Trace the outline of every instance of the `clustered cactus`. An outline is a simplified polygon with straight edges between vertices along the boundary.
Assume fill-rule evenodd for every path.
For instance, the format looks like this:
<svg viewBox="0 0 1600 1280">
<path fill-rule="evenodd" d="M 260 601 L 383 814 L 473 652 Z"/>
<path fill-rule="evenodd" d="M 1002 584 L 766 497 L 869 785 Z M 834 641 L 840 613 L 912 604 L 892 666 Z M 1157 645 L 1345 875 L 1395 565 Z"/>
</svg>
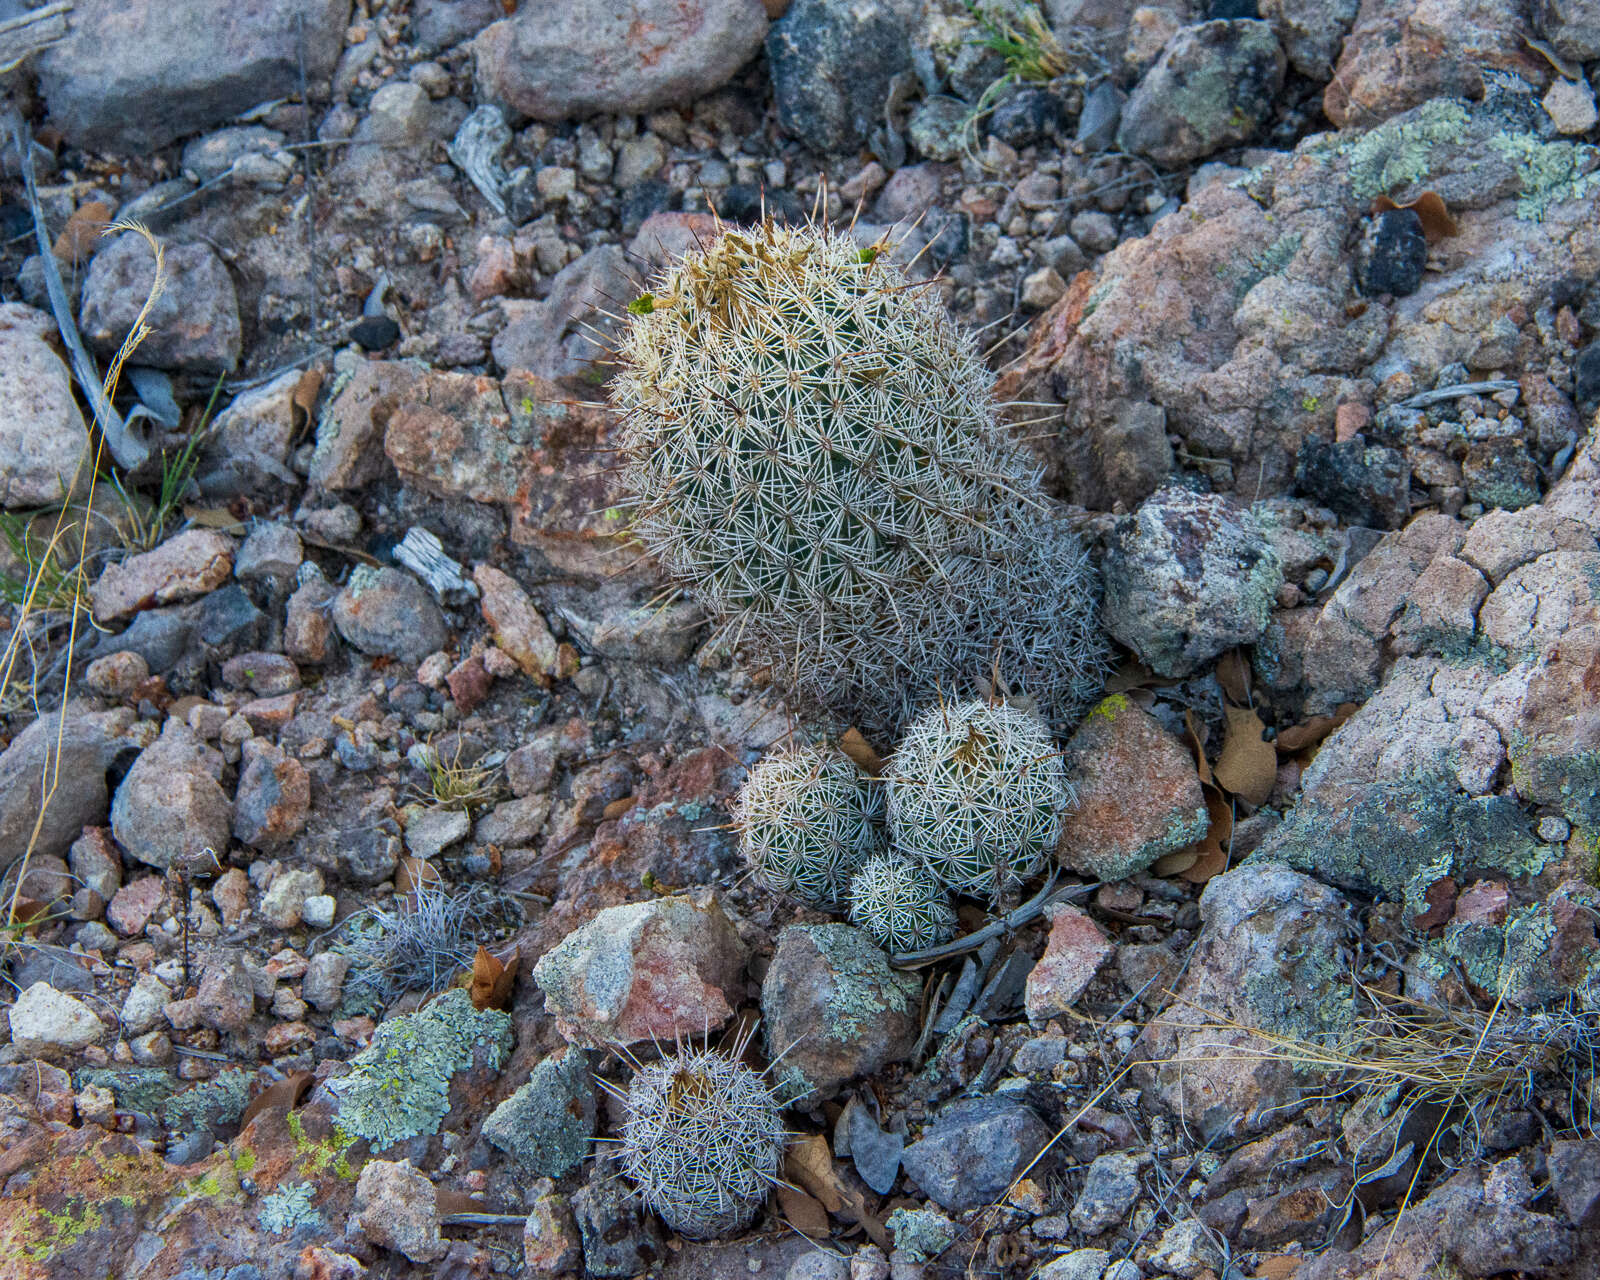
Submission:
<svg viewBox="0 0 1600 1280">
<path fill-rule="evenodd" d="M 851 882 L 849 921 L 869 934 L 881 947 L 891 952 L 911 951 L 949 941 L 955 934 L 956 918 L 942 884 L 925 865 L 893 854 L 869 859 Z"/>
<path fill-rule="evenodd" d="M 773 892 L 790 893 L 808 905 L 825 910 L 835 909 L 847 899 L 851 874 L 883 846 L 883 791 L 864 778 L 851 760 L 836 750 L 804 746 L 772 751 L 752 769 L 735 802 L 734 815 L 744 855 L 758 883 Z"/>
<path fill-rule="evenodd" d="M 887 805 L 893 851 L 923 865 L 954 892 L 997 899 L 1043 869 L 1054 849 L 1063 812 L 1072 799 L 1063 764 L 1045 725 L 1034 716 L 1012 705 L 977 700 L 930 708 L 912 723 L 889 762 Z"/>
<path fill-rule="evenodd" d="M 898 724 L 909 708 L 937 694 L 975 689 L 993 671 L 1054 715 L 1067 716 L 1094 691 L 1104 664 L 1091 567 L 1071 530 L 1045 517 L 1035 471 L 996 424 L 992 376 L 931 289 L 913 286 L 885 253 L 823 228 L 767 225 L 729 230 L 683 259 L 631 306 L 613 396 L 625 413 L 620 432 L 625 484 L 634 496 L 633 529 L 674 578 L 786 683 L 874 727 Z"/>
<path fill-rule="evenodd" d="M 787 1137 L 781 1119 L 781 1108 L 765 1078 L 738 1059 L 744 1045 L 738 1044 L 730 1056 L 708 1048 L 680 1048 L 660 1061 L 639 1068 L 624 1098 L 626 1110 L 620 1157 L 625 1174 L 638 1186 L 643 1201 L 673 1229 L 688 1237 L 707 1238 L 740 1230 L 755 1219 L 775 1182 Z"/>
</svg>

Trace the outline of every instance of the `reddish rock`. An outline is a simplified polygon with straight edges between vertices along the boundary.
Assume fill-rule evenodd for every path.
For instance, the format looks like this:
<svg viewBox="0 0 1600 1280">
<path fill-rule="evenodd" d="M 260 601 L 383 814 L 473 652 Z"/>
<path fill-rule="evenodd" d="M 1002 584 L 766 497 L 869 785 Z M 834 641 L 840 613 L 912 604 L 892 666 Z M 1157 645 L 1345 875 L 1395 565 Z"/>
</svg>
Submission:
<svg viewBox="0 0 1600 1280">
<path fill-rule="evenodd" d="M 215 589 L 229 578 L 233 561 L 233 540 L 211 530 L 197 529 L 173 537 L 155 549 L 108 566 L 90 589 L 90 601 L 97 621 L 115 621 L 152 606 L 191 600 Z"/>
<path fill-rule="evenodd" d="M 224 924 L 231 925 L 238 923 L 249 904 L 249 884 L 247 874 L 239 868 L 230 868 L 217 878 L 211 889 L 211 897 L 214 904 L 222 914 Z"/>
<path fill-rule="evenodd" d="M 298 691 L 281 695 L 255 699 L 241 706 L 238 711 L 256 734 L 276 735 L 294 716 L 300 697 Z"/>
<path fill-rule="evenodd" d="M 305 827 L 310 808 L 311 794 L 309 777 L 303 764 L 268 742 L 253 737 L 243 745 L 241 770 L 232 821 L 232 832 L 240 842 L 260 848 L 275 848 L 291 839 Z"/>
<path fill-rule="evenodd" d="M 485 620 L 493 630 L 497 645 L 515 660 L 524 673 L 543 684 L 548 684 L 558 665 L 557 645 L 542 617 L 523 588 L 506 574 L 490 565 L 479 565 L 472 576 L 482 592 L 480 607 Z"/>
<path fill-rule="evenodd" d="M 1510 897 L 1508 886 L 1501 881 L 1477 881 L 1461 891 L 1455 899 L 1453 921 L 1462 924 L 1500 925 L 1504 923 L 1509 909 Z"/>
<path fill-rule="evenodd" d="M 264 1038 L 264 1045 L 269 1056 L 276 1058 L 292 1054 L 309 1047 L 315 1042 L 316 1032 L 302 1020 L 284 1023 L 276 1023 L 267 1032 Z"/>
<path fill-rule="evenodd" d="M 166 890 L 164 878 L 154 876 L 146 876 L 128 883 L 117 890 L 107 907 L 106 916 L 110 926 L 125 938 L 141 935 L 154 913 L 162 903 Z"/>
<path fill-rule="evenodd" d="M 197 1017 L 202 1024 L 220 1031 L 239 1031 L 247 1025 L 254 1011 L 254 983 L 241 961 L 236 958 L 223 958 L 210 964 L 203 975 L 195 1001 Z"/>
<path fill-rule="evenodd" d="M 316 450 L 310 475 L 311 484 L 329 491 L 358 489 L 379 479 L 383 472 L 382 443 L 391 415 L 423 375 L 414 365 L 402 362 L 368 361 L 362 364 L 327 406 L 318 422 Z"/>
<path fill-rule="evenodd" d="M 1104 961 L 1112 954 L 1114 947 L 1099 926 L 1084 912 L 1069 904 L 1061 903 L 1048 910 L 1051 927 L 1045 951 L 1026 980 L 1025 1007 L 1029 1021 L 1038 1022 L 1070 1011 Z"/>
<path fill-rule="evenodd" d="M 445 677 L 445 682 L 458 709 L 464 714 L 470 712 L 484 701 L 492 686 L 492 679 L 481 656 L 473 655 L 455 666 Z"/>
<path fill-rule="evenodd" d="M 504 502 L 515 490 L 527 448 L 534 443 L 526 423 L 508 413 L 498 381 L 481 375 L 433 371 L 409 389 L 389 419 L 384 435 L 384 451 L 405 482 L 442 497 L 458 497 L 477 502 Z"/>
<path fill-rule="evenodd" d="M 415 1262 L 431 1262 L 442 1258 L 448 1250 L 448 1243 L 440 1237 L 437 1195 L 432 1183 L 407 1161 L 370 1160 L 363 1167 L 357 1184 L 355 1205 L 360 1227 L 372 1243 L 400 1252 Z"/>
</svg>

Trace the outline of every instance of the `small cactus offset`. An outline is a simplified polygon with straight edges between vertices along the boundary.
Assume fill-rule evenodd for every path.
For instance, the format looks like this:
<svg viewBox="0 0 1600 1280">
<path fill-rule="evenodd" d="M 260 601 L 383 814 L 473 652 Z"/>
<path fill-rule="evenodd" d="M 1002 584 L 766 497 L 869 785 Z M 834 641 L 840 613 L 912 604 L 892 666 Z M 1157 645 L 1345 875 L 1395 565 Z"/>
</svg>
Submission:
<svg viewBox="0 0 1600 1280">
<path fill-rule="evenodd" d="M 758 882 L 770 891 L 785 892 L 818 909 L 834 909 L 847 901 L 851 874 L 884 845 L 882 789 L 865 779 L 850 759 L 836 751 L 812 746 L 774 750 L 753 767 L 737 798 L 733 809 L 742 851 Z"/>
<path fill-rule="evenodd" d="M 743 1229 L 755 1219 L 775 1182 L 787 1138 L 781 1119 L 781 1109 L 765 1078 L 739 1060 L 737 1044 L 731 1057 L 707 1048 L 683 1048 L 638 1070 L 624 1098 L 627 1110 L 620 1155 L 624 1172 L 638 1187 L 643 1201 L 673 1229 L 691 1238 L 710 1238 Z"/>
<path fill-rule="evenodd" d="M 1071 798 L 1063 764 L 1044 723 L 1021 709 L 1003 704 L 978 700 L 928 709 L 910 726 L 888 765 L 888 811 L 893 851 L 923 864 L 952 891 L 996 900 L 1042 869 L 1055 847 L 1062 815 Z"/>
<path fill-rule="evenodd" d="M 1045 522 L 1035 471 L 996 423 L 991 374 L 931 289 L 914 286 L 885 253 L 823 228 L 727 229 L 702 251 L 690 253 L 633 306 L 618 352 L 622 371 L 614 384 L 635 534 L 707 611 L 789 685 L 871 725 L 889 727 L 937 691 L 972 688 L 992 670 L 1055 714 L 1070 715 L 1099 674 L 1104 648 L 1096 629 L 1094 575 L 1072 533 Z"/>
<path fill-rule="evenodd" d="M 871 858 L 852 880 L 849 921 L 866 932 L 888 952 L 912 951 L 946 942 L 954 936 L 957 922 L 942 884 L 925 865 L 900 856 L 890 855 Z"/>
</svg>

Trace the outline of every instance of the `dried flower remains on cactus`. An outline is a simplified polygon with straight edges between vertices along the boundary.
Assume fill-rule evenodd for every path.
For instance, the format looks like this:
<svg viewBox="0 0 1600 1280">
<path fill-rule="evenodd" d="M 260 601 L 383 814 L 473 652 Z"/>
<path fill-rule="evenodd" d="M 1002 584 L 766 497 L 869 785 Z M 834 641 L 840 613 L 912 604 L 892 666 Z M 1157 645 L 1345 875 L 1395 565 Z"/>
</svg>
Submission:
<svg viewBox="0 0 1600 1280">
<path fill-rule="evenodd" d="M 971 689 L 992 670 L 1057 716 L 1071 715 L 1100 681 L 1105 649 L 1097 630 L 1094 573 L 1073 533 L 1047 518 L 1033 468 L 996 423 L 992 375 L 931 290 L 911 283 L 886 253 L 863 253 L 850 237 L 821 228 L 768 225 L 728 230 L 666 272 L 626 320 L 613 394 L 625 414 L 620 432 L 635 533 L 681 586 L 792 688 L 874 727 L 892 727 L 939 691 Z"/>
</svg>

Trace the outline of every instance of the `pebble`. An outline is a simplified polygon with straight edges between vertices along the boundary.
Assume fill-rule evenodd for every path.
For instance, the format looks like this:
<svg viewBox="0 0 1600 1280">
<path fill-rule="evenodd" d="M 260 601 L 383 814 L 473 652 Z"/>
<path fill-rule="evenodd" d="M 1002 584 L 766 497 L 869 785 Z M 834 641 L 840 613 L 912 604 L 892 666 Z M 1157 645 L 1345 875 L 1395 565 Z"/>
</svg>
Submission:
<svg viewBox="0 0 1600 1280">
<path fill-rule="evenodd" d="M 919 1139 L 904 1150 L 903 1165 L 907 1174 L 930 1199 L 946 1210 L 959 1211 L 985 1206 L 1002 1195 L 1014 1179 L 1039 1155 L 1051 1138 L 1051 1130 L 1031 1108 L 1002 1098 L 979 1098 L 956 1103 L 928 1124 Z"/>
<path fill-rule="evenodd" d="M 65 364 L 45 340 L 45 335 L 55 336 L 53 322 L 43 313 L 19 304 L 0 305 L 0 399 L 8 408 L 0 423 L 0 506 L 30 508 L 58 503 L 77 481 L 79 468 L 89 451 L 89 436 L 72 393 L 71 377 Z"/>
<path fill-rule="evenodd" d="M 322 1013 L 330 1012 L 337 1007 L 341 998 L 344 980 L 350 964 L 350 958 L 345 954 L 330 951 L 317 954 L 309 959 L 301 984 L 301 996 Z"/>
<path fill-rule="evenodd" d="M 1537 833 L 1540 840 L 1549 843 L 1565 843 L 1571 835 L 1572 827 L 1568 820 L 1558 815 L 1545 815 L 1538 820 Z"/>
<path fill-rule="evenodd" d="M 1587 133 L 1600 119 L 1594 91 L 1588 81 L 1581 78 L 1576 81 L 1557 76 L 1542 100 L 1543 106 L 1559 134 L 1571 136 Z"/>
<path fill-rule="evenodd" d="M 437 1195 L 433 1184 L 407 1161 L 394 1162 L 372 1158 L 362 1166 L 355 1193 L 355 1214 L 361 1229 L 372 1243 L 395 1250 L 416 1263 L 434 1262 L 444 1257 L 449 1246 L 440 1234 Z"/>
<path fill-rule="evenodd" d="M 1377 214 L 1368 220 L 1357 254 L 1357 274 L 1362 292 L 1368 296 L 1388 294 L 1397 297 L 1409 296 L 1420 288 L 1427 260 L 1428 248 L 1420 216 L 1413 209 L 1391 209 Z"/>
<path fill-rule="evenodd" d="M 230 576 L 233 565 L 233 544 L 230 538 L 210 530 L 198 529 L 176 535 L 155 549 L 109 565 L 90 588 L 90 600 L 96 619 L 102 622 L 118 621 L 148 607 L 195 599 L 220 586 Z"/>
<path fill-rule="evenodd" d="M 1035 1280 L 1101 1280 L 1110 1261 L 1110 1252 L 1102 1249 L 1086 1248 L 1072 1251 L 1052 1260 L 1037 1271 Z"/>
<path fill-rule="evenodd" d="M 92 1010 L 72 997 L 56 990 L 42 980 L 31 985 L 18 996 L 8 1011 L 11 1042 L 23 1056 L 49 1059 L 83 1050 L 101 1039 L 105 1029 Z"/>
<path fill-rule="evenodd" d="M 1045 311 L 1065 294 L 1067 286 L 1061 275 L 1053 267 L 1044 266 L 1026 275 L 1022 282 L 1020 300 L 1024 309 L 1034 312 Z"/>
<path fill-rule="evenodd" d="M 449 634 L 445 621 L 431 594 L 414 578 L 398 569 L 359 566 L 352 572 L 349 582 L 334 600 L 331 612 L 333 624 L 345 640 L 364 653 L 397 658 L 414 666 L 430 653 L 443 647 Z"/>
<path fill-rule="evenodd" d="M 117 890 L 107 905 L 106 918 L 111 927 L 124 937 L 140 936 L 163 901 L 166 890 L 165 879 L 155 876 L 146 876 L 130 882 Z"/>
<path fill-rule="evenodd" d="M 493 631 L 496 645 L 514 659 L 525 674 L 546 684 L 559 668 L 558 647 L 544 620 L 523 588 L 505 573 L 488 565 L 478 565 L 472 577 L 481 591 L 480 608 L 484 618 Z"/>
<path fill-rule="evenodd" d="M 425 859 L 435 858 L 446 849 L 467 838 L 471 831 L 471 817 L 463 810 L 434 807 L 409 809 L 405 831 L 406 848 L 413 856 Z"/>
<path fill-rule="evenodd" d="M 144 318 L 150 333 L 138 347 L 138 363 L 159 368 L 213 376 L 233 369 L 240 359 L 242 334 L 237 298 L 232 280 L 216 251 L 202 241 L 166 244 L 163 261 L 166 285 Z M 93 257 L 85 281 L 79 318 L 84 338 L 108 358 L 115 353 L 145 306 L 155 279 L 153 252 L 142 237 L 130 231 L 109 242 Z"/>
<path fill-rule="evenodd" d="M 1138 1175 L 1142 1162 L 1135 1156 L 1121 1152 L 1111 1152 L 1098 1157 L 1090 1164 L 1083 1189 L 1078 1196 L 1070 1213 L 1072 1224 L 1087 1236 L 1096 1236 L 1121 1222 L 1141 1194 L 1142 1189 Z"/>
<path fill-rule="evenodd" d="M 1116 948 L 1086 913 L 1069 904 L 1056 904 L 1046 911 L 1051 924 L 1045 951 L 1028 976 L 1025 991 L 1025 1006 L 1029 1020 L 1036 1023 L 1071 1011 L 1096 972 Z"/>
<path fill-rule="evenodd" d="M 580 1232 L 584 1261 L 590 1275 L 606 1277 L 631 1277 L 649 1272 L 653 1263 L 665 1255 L 664 1241 L 654 1218 L 645 1215 L 635 1192 L 618 1177 L 586 1184 L 574 1193 L 571 1200 L 573 1214 Z"/>
<path fill-rule="evenodd" d="M 260 909 L 262 917 L 277 928 L 291 930 L 302 923 L 304 907 L 307 900 L 322 893 L 323 881 L 321 872 L 314 869 L 290 869 L 276 877 L 267 892 L 262 896 Z"/>
<path fill-rule="evenodd" d="M 307 898 L 302 907 L 302 920 L 309 927 L 323 929 L 331 927 L 335 918 L 337 907 L 337 900 L 330 894 L 316 894 Z"/>
</svg>

